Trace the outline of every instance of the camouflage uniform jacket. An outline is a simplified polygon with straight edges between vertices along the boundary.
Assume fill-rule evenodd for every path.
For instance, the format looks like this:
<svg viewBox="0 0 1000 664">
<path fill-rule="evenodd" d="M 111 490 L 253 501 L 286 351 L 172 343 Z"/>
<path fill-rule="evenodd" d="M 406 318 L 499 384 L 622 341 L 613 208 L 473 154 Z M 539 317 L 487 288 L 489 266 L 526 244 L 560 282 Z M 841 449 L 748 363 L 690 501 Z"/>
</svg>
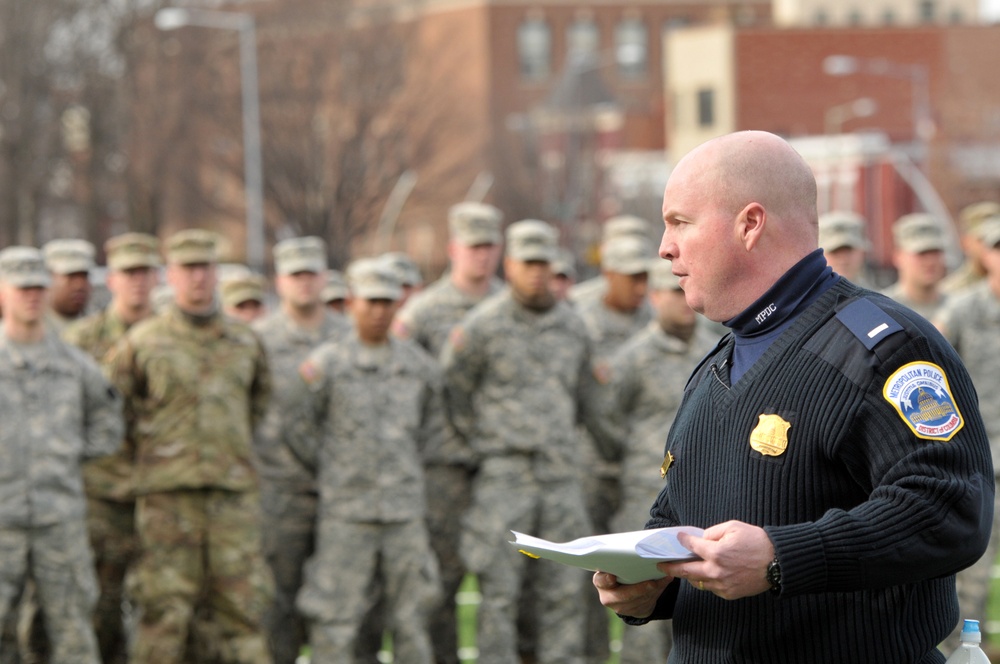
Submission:
<svg viewBox="0 0 1000 664">
<path fill-rule="evenodd" d="M 290 431 L 289 442 L 305 464 L 316 472 L 320 489 L 320 511 L 321 517 L 360 522 L 389 523 L 423 518 L 425 514 L 424 480 L 419 448 L 441 432 L 440 368 L 421 348 L 408 341 L 391 338 L 385 347 L 367 347 L 353 334 L 338 343 L 327 343 L 316 349 L 302 365 L 297 397 L 303 408 L 297 425 Z"/>
<path fill-rule="evenodd" d="M 660 488 L 663 484 L 660 473 L 668 431 L 681 401 L 687 380 L 699 361 L 714 345 L 713 336 L 700 328 L 689 342 L 666 334 L 657 321 L 652 321 L 609 359 L 610 381 L 616 400 L 615 417 L 620 418 L 627 432 L 622 471 L 622 485 L 625 492 L 639 492 L 652 487 Z"/>
<path fill-rule="evenodd" d="M 285 431 L 297 405 L 292 401 L 293 387 L 301 381 L 297 370 L 313 350 L 326 341 L 338 341 L 350 333 L 351 325 L 347 317 L 327 311 L 320 326 L 314 330 L 308 330 L 297 324 L 285 313 L 278 311 L 254 323 L 252 327 L 260 338 L 265 350 L 272 383 L 272 396 L 265 416 L 255 431 L 254 444 L 259 474 L 263 481 L 298 493 L 314 493 L 316 489 L 312 474 L 291 451 L 285 440 Z"/>
<path fill-rule="evenodd" d="M 426 289 L 411 298 L 397 314 L 394 323 L 394 331 L 397 337 L 410 339 L 418 344 L 435 358 L 439 358 L 451 331 L 465 316 L 470 310 L 485 299 L 503 289 L 503 283 L 496 279 L 491 281 L 488 295 L 481 298 L 472 296 L 458 289 L 447 274 Z M 472 465 L 473 455 L 461 437 L 449 425 L 446 433 L 423 450 L 424 463 L 450 465 Z"/>
<path fill-rule="evenodd" d="M 992 290 L 986 280 L 982 280 L 966 291 L 949 299 L 948 303 L 939 313 L 938 320 L 942 325 L 946 337 L 961 357 L 973 381 L 979 396 L 981 414 L 991 443 L 995 470 L 1000 471 L 1000 409 L 997 405 L 997 395 L 1000 391 L 1000 353 L 997 348 L 1000 337 L 1000 300 Z"/>
<path fill-rule="evenodd" d="M 265 411 L 270 392 L 270 379 L 263 348 L 251 328 L 217 313 L 206 319 L 196 321 L 172 304 L 167 310 L 134 326 L 109 354 L 107 370 L 124 397 L 127 434 L 136 445 L 136 494 L 165 491 L 210 488 L 238 491 L 257 490 L 258 481 L 252 457 L 252 430 Z"/>
<path fill-rule="evenodd" d="M 940 284 L 940 288 L 943 293 L 950 294 L 958 294 L 981 282 L 985 278 L 983 274 L 976 270 L 974 264 L 967 259 L 962 265 L 944 278 Z"/>
<path fill-rule="evenodd" d="M 477 306 L 460 325 L 455 328 L 441 358 L 445 373 L 445 409 L 454 427 L 465 437 L 479 458 L 510 455 L 532 455 L 536 478 L 557 480 L 577 476 L 583 447 L 574 425 L 584 423 L 608 458 L 617 455 L 619 441 L 607 425 L 606 407 L 591 365 L 591 345 L 582 322 L 569 304 L 562 302 L 543 312 L 532 311 L 518 303 L 508 289 Z"/>
<path fill-rule="evenodd" d="M 127 439 L 116 454 L 89 461 L 83 465 L 83 475 L 86 494 L 91 497 L 127 503 L 133 499 L 133 469 L 134 445 Z M 105 309 L 70 324 L 62 333 L 63 340 L 83 350 L 100 363 L 112 346 L 125 335 L 129 327 L 113 310 L 110 305 Z"/>
<path fill-rule="evenodd" d="M 85 517 L 85 503 L 80 465 L 83 460 L 113 453 L 120 448 L 123 434 L 122 400 L 103 376 L 95 362 L 80 350 L 60 341 L 54 332 L 47 332 L 34 364 L 0 332 L 0 442 L 0 527 L 42 526 Z"/>
<path fill-rule="evenodd" d="M 882 291 L 882 294 L 911 309 L 919 314 L 927 320 L 933 320 L 942 307 L 946 305 L 948 297 L 942 292 L 937 302 L 929 304 L 919 303 L 914 302 L 904 295 L 900 283 L 896 282 Z"/>
<path fill-rule="evenodd" d="M 579 303 L 575 309 L 583 321 L 587 332 L 591 339 L 595 358 L 604 359 L 609 357 L 634 335 L 644 328 L 652 318 L 652 309 L 645 304 L 632 313 L 623 313 L 610 309 L 601 298 Z"/>
</svg>

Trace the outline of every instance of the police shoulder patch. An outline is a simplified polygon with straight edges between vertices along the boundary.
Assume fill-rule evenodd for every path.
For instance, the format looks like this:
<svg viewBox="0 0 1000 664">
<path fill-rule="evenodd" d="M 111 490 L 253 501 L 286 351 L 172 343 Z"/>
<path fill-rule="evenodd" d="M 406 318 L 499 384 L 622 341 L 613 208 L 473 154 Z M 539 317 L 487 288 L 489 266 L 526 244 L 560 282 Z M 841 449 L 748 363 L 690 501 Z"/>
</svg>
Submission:
<svg viewBox="0 0 1000 664">
<path fill-rule="evenodd" d="M 449 342 L 454 350 L 460 350 L 464 348 L 465 344 L 465 335 L 461 326 L 454 326 L 449 335 Z"/>
<path fill-rule="evenodd" d="M 306 384 L 311 386 L 319 380 L 322 376 L 322 372 L 316 362 L 311 359 L 308 359 L 299 366 L 299 374 L 306 383 Z"/>
<path fill-rule="evenodd" d="M 883 389 L 883 396 L 895 409 L 904 422 L 919 439 L 949 441 L 965 424 L 952 394 L 944 370 L 936 364 L 924 361 L 910 362 L 896 371 L 886 380 Z"/>
</svg>

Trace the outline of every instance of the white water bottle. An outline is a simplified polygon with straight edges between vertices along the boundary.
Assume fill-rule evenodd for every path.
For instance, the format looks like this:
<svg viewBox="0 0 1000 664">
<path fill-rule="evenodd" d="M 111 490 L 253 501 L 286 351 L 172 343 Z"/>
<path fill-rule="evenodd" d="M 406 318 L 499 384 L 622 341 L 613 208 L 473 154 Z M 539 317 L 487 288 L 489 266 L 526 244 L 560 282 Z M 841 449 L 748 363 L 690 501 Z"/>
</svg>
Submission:
<svg viewBox="0 0 1000 664">
<path fill-rule="evenodd" d="M 961 634 L 961 645 L 950 655 L 945 664 L 990 664 L 989 660 L 979 645 L 982 639 L 978 620 L 965 620 Z"/>
</svg>

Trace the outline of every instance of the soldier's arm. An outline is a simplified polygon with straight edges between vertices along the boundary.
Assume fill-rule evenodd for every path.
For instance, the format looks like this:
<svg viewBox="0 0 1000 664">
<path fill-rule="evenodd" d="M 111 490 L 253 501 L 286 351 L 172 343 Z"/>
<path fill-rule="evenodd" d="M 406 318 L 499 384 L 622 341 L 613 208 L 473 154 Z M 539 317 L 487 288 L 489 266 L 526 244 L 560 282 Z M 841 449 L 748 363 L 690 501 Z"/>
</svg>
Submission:
<svg viewBox="0 0 1000 664">
<path fill-rule="evenodd" d="M 588 351 L 579 367 L 578 394 L 578 420 L 592 436 L 601 455 L 608 460 L 616 460 L 621 458 L 624 440 L 623 420 L 613 414 L 615 404 L 613 387 L 609 382 L 609 370 L 606 364 L 594 364 Z"/>
<path fill-rule="evenodd" d="M 266 414 L 272 391 L 272 383 L 270 370 L 263 345 L 257 340 L 258 350 L 254 378 L 251 388 L 251 426 L 254 431 Z"/>
<path fill-rule="evenodd" d="M 328 416 L 329 394 L 328 379 L 321 360 L 315 352 L 299 367 L 298 376 L 291 384 L 288 403 L 297 404 L 285 430 L 284 442 L 305 467 L 315 474 L 318 468 L 323 426 Z"/>
<path fill-rule="evenodd" d="M 101 366 L 105 376 L 120 396 L 122 400 L 122 415 L 124 423 L 125 437 L 132 439 L 136 423 L 139 417 L 138 408 L 144 389 L 145 382 L 137 365 L 135 349 L 126 337 L 119 340 L 108 352 L 101 362 Z"/>
<path fill-rule="evenodd" d="M 114 453 L 120 449 L 124 438 L 125 428 L 123 417 L 123 400 L 119 392 L 105 377 L 98 366 L 92 359 L 81 352 L 78 357 L 82 367 L 81 378 L 83 382 L 84 408 L 84 458 L 91 458 Z"/>
<path fill-rule="evenodd" d="M 442 351 L 441 360 L 443 371 L 443 389 L 442 394 L 445 414 L 454 429 L 468 442 L 474 437 L 475 427 L 475 413 L 473 396 L 478 387 L 483 370 L 482 354 L 478 348 L 474 338 L 467 334 L 460 324 L 454 328 Z"/>
</svg>

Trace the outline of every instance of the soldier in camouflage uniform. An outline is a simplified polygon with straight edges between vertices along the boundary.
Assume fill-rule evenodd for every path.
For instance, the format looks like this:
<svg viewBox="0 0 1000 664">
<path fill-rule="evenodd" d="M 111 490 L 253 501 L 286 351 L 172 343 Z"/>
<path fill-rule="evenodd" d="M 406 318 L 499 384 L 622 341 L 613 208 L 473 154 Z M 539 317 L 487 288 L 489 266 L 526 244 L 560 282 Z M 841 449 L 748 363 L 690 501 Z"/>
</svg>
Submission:
<svg viewBox="0 0 1000 664">
<path fill-rule="evenodd" d="M 347 269 L 352 296 L 348 305 L 355 329 L 345 340 L 320 346 L 300 368 L 301 380 L 295 397 L 304 406 L 289 440 L 296 452 L 317 475 L 320 497 L 316 552 L 307 564 L 305 583 L 296 603 L 309 620 L 313 662 L 345 664 L 353 663 L 359 629 L 370 599 L 367 595 L 377 577 L 386 609 L 387 626 L 393 635 L 394 661 L 403 664 L 430 664 L 434 658 L 426 624 L 431 608 L 440 596 L 437 563 L 431 549 L 425 521 L 425 488 L 419 450 L 427 440 L 441 435 L 440 371 L 433 359 L 414 343 L 389 337 L 389 329 L 402 287 L 386 263 L 377 259 L 363 259 Z"/>
<path fill-rule="evenodd" d="M 122 608 L 125 600 L 124 583 L 126 570 L 134 558 L 137 547 L 134 526 L 135 505 L 132 478 L 133 445 L 128 439 L 117 454 L 88 462 L 82 468 L 87 499 L 87 523 L 100 589 L 100 597 L 94 615 L 94 623 L 102 660 L 106 664 L 125 664 L 128 655 Z M 113 299 L 105 309 L 71 324 L 63 333 L 64 340 L 80 348 L 99 362 L 132 325 L 153 314 L 150 293 L 158 280 L 159 253 L 157 237 L 140 233 L 127 233 L 109 239 L 105 245 L 108 267 L 107 283 Z"/>
<path fill-rule="evenodd" d="M 631 215 L 620 215 L 606 220 L 602 227 L 601 250 L 602 255 L 606 244 L 617 237 L 637 237 L 648 242 L 652 239 L 652 226 L 647 220 Z M 607 287 L 605 275 L 601 274 L 595 277 L 576 283 L 569 289 L 568 298 L 571 302 L 577 305 L 600 301 L 604 295 Z"/>
<path fill-rule="evenodd" d="M 47 322 L 49 328 L 59 334 L 71 322 L 85 315 L 92 293 L 92 287 L 90 281 L 90 272 L 95 266 L 95 247 L 89 241 L 77 239 L 57 239 L 46 243 L 43 248 L 46 264 L 52 274 L 52 282 L 48 294 L 49 308 Z"/>
<path fill-rule="evenodd" d="M 124 396 L 128 436 L 135 446 L 136 529 L 141 553 L 127 580 L 127 589 L 140 610 L 137 637 L 130 661 L 136 664 L 186 662 L 185 648 L 196 610 L 206 609 L 208 621 L 218 630 L 217 656 L 222 662 L 258 664 L 271 661 L 261 624 L 272 593 L 272 578 L 261 554 L 260 512 L 257 475 L 253 463 L 251 435 L 266 407 L 270 386 L 263 347 L 249 327 L 222 316 L 216 298 L 216 235 L 200 230 L 186 230 L 173 235 L 167 242 L 167 276 L 176 300 L 167 310 L 135 325 L 111 351 L 107 362 L 112 379 Z"/>
<path fill-rule="evenodd" d="M 226 315 L 249 325 L 267 315 L 267 311 L 265 303 L 267 291 L 267 281 L 263 276 L 252 273 L 223 281 L 220 286 L 220 298 L 223 310 Z"/>
<path fill-rule="evenodd" d="M 649 510 L 663 486 L 660 470 L 667 433 L 681 401 L 687 378 L 698 362 L 714 346 L 714 336 L 698 323 L 698 317 L 687 304 L 678 279 L 671 272 L 671 263 L 660 260 L 652 266 L 649 275 L 649 295 L 656 318 L 618 350 L 609 361 L 610 384 L 616 400 L 613 412 L 626 429 L 620 478 L 622 492 L 620 509 L 611 521 L 610 530 L 616 532 L 640 530 L 645 526 Z M 626 626 L 623 631 L 621 664 L 642 664 L 665 661 L 670 648 L 670 621 L 641 628 Z"/>
<path fill-rule="evenodd" d="M 400 308 L 404 306 L 410 297 L 420 292 L 423 286 L 423 277 L 418 266 L 410 256 L 402 252 L 390 252 L 381 255 L 379 258 L 388 264 L 402 284 L 402 294 L 399 304 Z"/>
<path fill-rule="evenodd" d="M 51 280 L 40 251 L 29 247 L 10 247 L 0 252 L 0 301 L 5 309 L 0 336 L 0 412 L 4 425 L 0 430 L 0 577 L 0 622 L 4 622 L 28 579 L 35 582 L 37 602 L 44 619 L 53 662 L 95 664 L 100 660 L 90 615 L 97 598 L 97 585 L 87 535 L 81 461 L 115 452 L 121 446 L 123 431 L 120 399 L 90 357 L 59 340 L 55 332 L 45 330 L 45 289 Z"/>
<path fill-rule="evenodd" d="M 336 314 L 344 314 L 346 309 L 346 300 L 348 293 L 346 282 L 341 272 L 334 270 L 329 270 L 326 284 L 322 290 L 321 295 L 321 299 L 325 306 Z"/>
<path fill-rule="evenodd" d="M 413 340 L 435 358 L 439 358 L 450 332 L 474 306 L 502 288 L 502 283 L 495 277 L 501 253 L 501 211 L 486 204 L 468 202 L 455 205 L 449 211 L 449 240 L 450 271 L 411 299 L 396 315 L 392 332 L 399 338 Z M 466 571 L 459 555 L 460 517 L 470 503 L 472 456 L 464 441 L 450 429 L 439 443 L 423 450 L 427 485 L 435 489 L 428 493 L 428 523 L 434 549 L 440 564 L 444 598 L 431 620 L 431 632 L 437 664 L 457 664 L 456 607 L 454 599 Z"/>
<path fill-rule="evenodd" d="M 864 218 L 854 212 L 844 211 L 831 211 L 818 216 L 819 246 L 823 251 L 828 265 L 837 273 L 854 283 L 866 287 L 870 287 L 864 273 L 866 252 L 869 245 L 866 235 Z"/>
<path fill-rule="evenodd" d="M 551 266 L 556 250 L 556 231 L 544 222 L 525 219 L 508 228 L 505 270 L 510 288 L 480 304 L 452 332 L 442 356 L 447 411 L 455 428 L 464 436 L 478 457 L 479 469 L 473 483 L 472 506 L 464 517 L 460 551 L 468 568 L 478 574 L 483 599 L 479 609 L 477 638 L 480 664 L 513 664 L 518 661 L 518 640 L 515 625 L 521 583 L 528 560 L 507 545 L 511 528 L 561 542 L 592 533 L 580 480 L 582 447 L 574 425 L 582 419 L 611 456 L 618 441 L 603 426 L 602 411 L 591 363 L 591 346 L 580 319 L 566 302 L 557 302 L 549 289 Z M 583 661 L 585 634 L 585 602 L 597 600 L 587 594 L 586 577 L 577 569 L 553 564 L 539 575 L 538 600 L 537 661 L 543 664 L 577 664 Z"/>
<path fill-rule="evenodd" d="M 997 396 L 1000 391 L 1000 354 L 997 350 L 997 341 L 1000 337 L 1000 214 L 981 223 L 975 231 L 983 249 L 980 258 L 987 274 L 984 279 L 949 299 L 934 322 L 957 351 L 969 372 L 980 398 L 980 410 L 991 445 L 996 478 L 1000 484 L 1000 410 L 997 406 Z M 1000 549 L 1000 498 L 995 502 L 993 529 L 987 550 L 977 564 L 958 573 L 957 580 L 961 618 L 985 620 L 992 566 Z M 959 646 L 959 628 L 945 642 L 952 650 Z"/>
<path fill-rule="evenodd" d="M 647 301 L 648 271 L 656 257 L 655 249 L 649 240 L 635 235 L 614 236 L 602 244 L 601 267 L 605 285 L 603 296 L 595 299 L 586 299 L 578 304 L 576 309 L 591 340 L 596 364 L 602 364 L 630 338 L 650 322 L 653 313 Z M 602 533 L 610 531 L 610 520 L 620 504 L 620 462 L 601 459 L 593 440 L 582 431 L 589 471 L 583 478 L 588 510 L 595 530 Z M 607 611 L 598 601 L 588 604 L 587 657 L 593 664 L 602 664 L 609 657 Z"/>
<path fill-rule="evenodd" d="M 946 273 L 944 250 L 946 245 L 943 227 L 937 219 L 921 212 L 902 216 L 892 225 L 894 244 L 893 261 L 898 273 L 898 281 L 883 290 L 883 294 L 910 308 L 928 320 L 933 320 L 938 310 L 945 304 L 947 297 L 940 289 L 940 284 Z"/>
<path fill-rule="evenodd" d="M 979 226 L 987 219 L 1000 215 L 1000 203 L 989 201 L 982 201 L 964 207 L 959 214 L 959 229 L 961 233 L 961 243 L 966 259 L 962 265 L 942 280 L 941 285 L 942 293 L 953 294 L 961 292 L 978 283 L 984 278 L 986 271 L 982 259 L 982 255 L 985 250 L 978 233 Z"/>
<path fill-rule="evenodd" d="M 293 606 L 302 583 L 302 567 L 314 550 L 317 489 L 312 473 L 292 453 L 285 440 L 285 432 L 290 426 L 297 404 L 293 400 L 292 386 L 300 382 L 298 368 L 311 352 L 322 343 L 342 339 L 351 327 L 346 317 L 325 308 L 319 296 L 326 283 L 326 245 L 319 237 L 300 237 L 283 240 L 274 246 L 275 284 L 280 300 L 280 309 L 252 325 L 264 345 L 273 386 L 272 398 L 266 415 L 256 432 L 254 440 L 261 483 L 261 500 L 264 518 L 264 554 L 275 578 L 276 589 L 274 602 L 267 616 L 267 627 L 274 664 L 293 664 L 306 640 L 305 624 Z"/>
</svg>

